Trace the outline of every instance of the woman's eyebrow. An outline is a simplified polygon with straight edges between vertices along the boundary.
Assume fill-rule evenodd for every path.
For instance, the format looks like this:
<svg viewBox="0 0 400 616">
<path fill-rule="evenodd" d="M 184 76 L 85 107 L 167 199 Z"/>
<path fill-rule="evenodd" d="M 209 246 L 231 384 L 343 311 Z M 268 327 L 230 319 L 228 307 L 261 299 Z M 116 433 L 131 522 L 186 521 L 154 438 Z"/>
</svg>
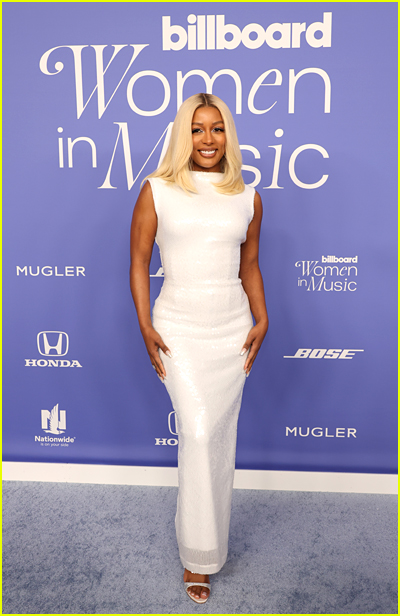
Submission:
<svg viewBox="0 0 400 616">
<path fill-rule="evenodd" d="M 223 122 L 221 119 L 220 121 L 216 121 L 212 123 L 212 125 L 219 124 L 219 123 L 223 124 Z M 203 125 L 205 124 L 201 122 L 192 122 L 192 124 Z"/>
</svg>

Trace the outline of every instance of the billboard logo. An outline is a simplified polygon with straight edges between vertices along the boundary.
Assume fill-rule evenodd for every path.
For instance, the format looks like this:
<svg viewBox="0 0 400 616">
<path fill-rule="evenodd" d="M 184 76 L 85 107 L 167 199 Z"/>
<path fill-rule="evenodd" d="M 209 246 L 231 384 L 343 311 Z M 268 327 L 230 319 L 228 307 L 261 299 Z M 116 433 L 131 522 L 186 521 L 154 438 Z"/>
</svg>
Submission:
<svg viewBox="0 0 400 616">
<path fill-rule="evenodd" d="M 41 331 L 37 336 L 37 344 L 39 353 L 44 356 L 63 356 L 67 354 L 69 346 L 69 338 L 67 333 L 59 331 Z"/>
<path fill-rule="evenodd" d="M 352 257 L 338 257 L 331 255 L 327 255 L 329 256 L 322 256 L 322 263 L 357 263 L 358 261 L 358 256 Z"/>
<path fill-rule="evenodd" d="M 337 257 L 333 255 L 329 255 L 321 257 L 321 263 L 317 260 L 304 260 L 295 262 L 295 267 L 300 269 L 300 277 L 298 275 L 297 286 L 304 288 L 308 291 L 343 292 L 349 291 L 353 292 L 357 290 L 357 282 L 355 279 L 358 275 L 358 256 L 350 257 Z"/>
<path fill-rule="evenodd" d="M 42 331 L 37 334 L 37 346 L 38 352 L 44 357 L 40 359 L 25 359 L 25 367 L 83 367 L 78 360 L 60 359 L 68 353 L 69 347 L 69 337 L 67 333 L 62 331 Z"/>
<path fill-rule="evenodd" d="M 177 436 L 178 434 L 177 430 L 176 417 L 176 411 L 171 411 L 168 416 L 168 427 L 169 431 L 172 435 Z M 178 438 L 155 438 L 155 445 L 167 445 L 174 446 L 178 445 Z"/>
<path fill-rule="evenodd" d="M 41 410 L 41 426 L 44 431 L 45 432 L 53 434 L 60 434 L 66 431 L 66 410 L 59 410 L 59 406 L 58 404 L 53 407 L 51 411 L 45 410 Z"/>
<path fill-rule="evenodd" d="M 162 50 L 167 51 L 180 51 L 187 45 L 187 50 L 231 50 L 237 48 L 241 43 L 249 49 L 256 49 L 265 44 L 273 49 L 286 48 L 299 48 L 304 41 L 312 48 L 331 47 L 332 23 L 332 12 L 323 12 L 323 22 L 314 22 L 307 27 L 305 22 L 301 23 L 271 23 L 268 27 L 255 23 L 251 23 L 241 28 L 234 24 L 225 24 L 225 15 L 198 15 L 190 14 L 187 18 L 187 30 L 181 25 L 171 25 L 171 16 L 162 16 Z"/>
<path fill-rule="evenodd" d="M 301 348 L 296 351 L 295 355 L 291 356 L 282 356 L 285 358 L 315 359 L 353 359 L 355 353 L 360 352 L 364 352 L 364 350 L 358 349 L 321 349 Z"/>
</svg>

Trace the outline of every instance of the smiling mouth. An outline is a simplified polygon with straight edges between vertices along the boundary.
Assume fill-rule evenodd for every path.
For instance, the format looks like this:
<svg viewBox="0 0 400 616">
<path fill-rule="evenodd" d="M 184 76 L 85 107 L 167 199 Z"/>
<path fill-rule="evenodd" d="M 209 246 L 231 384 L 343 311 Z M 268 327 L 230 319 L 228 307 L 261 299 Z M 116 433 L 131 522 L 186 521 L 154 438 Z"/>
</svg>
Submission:
<svg viewBox="0 0 400 616">
<path fill-rule="evenodd" d="M 199 150 L 199 153 L 204 157 L 210 157 L 214 156 L 217 150 L 215 149 L 211 150 Z"/>
</svg>

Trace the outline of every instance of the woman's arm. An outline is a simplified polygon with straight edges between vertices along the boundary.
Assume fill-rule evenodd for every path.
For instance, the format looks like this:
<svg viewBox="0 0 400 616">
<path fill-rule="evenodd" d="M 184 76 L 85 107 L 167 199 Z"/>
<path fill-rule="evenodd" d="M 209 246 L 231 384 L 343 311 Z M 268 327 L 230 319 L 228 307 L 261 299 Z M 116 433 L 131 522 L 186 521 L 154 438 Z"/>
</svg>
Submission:
<svg viewBox="0 0 400 616">
<path fill-rule="evenodd" d="M 153 246 L 157 229 L 157 218 L 150 183 L 147 181 L 140 193 L 134 209 L 131 228 L 131 254 L 130 277 L 130 286 L 138 317 L 140 329 L 152 364 L 155 368 L 159 377 L 163 380 L 166 375 L 165 369 L 159 355 L 158 348 L 165 353 L 171 355 L 170 351 L 152 325 L 150 309 L 150 292 L 149 269 Z"/>
<path fill-rule="evenodd" d="M 249 299 L 250 308 L 256 322 L 255 326 L 250 330 L 243 348 L 243 353 L 250 349 L 250 351 L 245 363 L 244 370 L 248 376 L 268 329 L 268 316 L 265 301 L 263 281 L 258 262 L 259 244 L 259 240 L 262 216 L 262 204 L 260 195 L 256 192 L 254 202 L 254 216 L 248 228 L 246 240 L 241 247 L 241 261 L 239 273 L 243 287 Z"/>
</svg>

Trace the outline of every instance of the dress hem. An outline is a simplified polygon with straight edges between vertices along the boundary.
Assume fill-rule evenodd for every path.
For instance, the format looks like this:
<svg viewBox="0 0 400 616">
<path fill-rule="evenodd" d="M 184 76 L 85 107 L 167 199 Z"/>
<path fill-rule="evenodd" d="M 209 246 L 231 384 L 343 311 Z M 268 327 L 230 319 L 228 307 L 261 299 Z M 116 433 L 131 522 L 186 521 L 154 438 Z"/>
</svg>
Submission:
<svg viewBox="0 0 400 616">
<path fill-rule="evenodd" d="M 193 573 L 203 574 L 205 575 L 218 573 L 222 568 L 226 561 L 226 557 L 222 564 L 204 565 L 197 565 L 186 560 L 180 557 L 181 562 L 184 568 L 188 570 Z"/>
</svg>

